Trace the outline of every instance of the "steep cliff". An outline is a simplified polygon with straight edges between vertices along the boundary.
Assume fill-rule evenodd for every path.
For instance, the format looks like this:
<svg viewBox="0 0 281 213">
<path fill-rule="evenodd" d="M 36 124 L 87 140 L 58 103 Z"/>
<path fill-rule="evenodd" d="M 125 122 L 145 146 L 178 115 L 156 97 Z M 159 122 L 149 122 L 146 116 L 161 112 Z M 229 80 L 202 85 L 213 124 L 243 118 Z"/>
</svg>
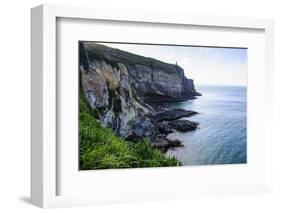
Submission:
<svg viewBox="0 0 281 213">
<path fill-rule="evenodd" d="M 184 71 L 180 66 L 166 63 L 150 58 L 145 57 L 91 42 L 79 42 L 80 66 L 80 82 L 81 88 L 85 96 L 92 108 L 97 110 L 100 116 L 100 122 L 106 126 L 110 127 L 120 136 L 134 140 L 145 138 L 149 138 L 153 141 L 157 141 L 156 138 L 159 138 L 161 128 L 168 129 L 172 126 L 164 121 L 158 122 L 156 118 L 159 114 L 159 108 L 155 111 L 155 106 L 163 103 L 181 101 L 189 99 L 201 94 L 196 92 L 193 81 L 184 75 Z M 179 117 L 186 117 L 192 115 L 187 112 L 174 112 L 170 114 L 179 113 Z M 192 123 L 194 127 L 198 126 Z"/>
</svg>

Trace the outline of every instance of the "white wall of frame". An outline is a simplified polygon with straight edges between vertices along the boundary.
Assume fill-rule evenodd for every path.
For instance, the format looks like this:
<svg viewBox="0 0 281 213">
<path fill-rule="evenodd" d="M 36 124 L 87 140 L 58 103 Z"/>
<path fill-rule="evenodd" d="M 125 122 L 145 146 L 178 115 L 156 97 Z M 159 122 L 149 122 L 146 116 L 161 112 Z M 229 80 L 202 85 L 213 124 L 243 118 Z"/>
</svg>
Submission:
<svg viewBox="0 0 281 213">
<path fill-rule="evenodd" d="M 1 2 L 0 24 L 2 28 L 0 36 L 1 46 L 0 52 L 1 66 L 0 91 L 1 91 L 0 120 L 2 141 L 2 146 L 0 158 L 1 169 L 0 196 L 1 201 L 0 210 L 4 212 L 16 211 L 27 212 L 37 212 L 41 210 L 29 204 L 30 174 L 30 109 L 30 43 L 29 39 L 30 33 L 30 8 L 44 2 L 37 0 L 29 0 L 25 1 L 15 0 Z M 274 95 L 276 99 L 275 108 L 274 130 L 279 141 L 272 144 L 271 151 L 272 155 L 271 160 L 274 173 L 274 191 L 273 195 L 253 196 L 245 196 L 205 199 L 196 199 L 139 204 L 99 206 L 67 209 L 68 213 L 80 211 L 87 212 L 144 212 L 169 212 L 173 211 L 184 212 L 188 211 L 193 212 L 235 212 L 280 212 L 281 184 L 280 155 L 281 146 L 279 133 L 281 129 L 278 125 L 281 117 L 281 103 L 280 99 L 281 83 L 281 63 L 278 58 L 281 54 L 281 23 L 280 4 L 278 0 L 266 0 L 256 1 L 232 0 L 228 1 L 220 0 L 207 1 L 197 0 L 152 1 L 148 0 L 137 1 L 121 0 L 82 0 L 78 2 L 73 0 L 47 0 L 43 3 L 69 4 L 85 6 L 96 6 L 129 9 L 146 9 L 151 10 L 181 12 L 196 14 L 208 14 L 275 18 L 275 43 L 274 47 L 275 57 L 275 81 Z M 66 210 L 53 208 L 52 212 L 61 212 Z"/>
</svg>

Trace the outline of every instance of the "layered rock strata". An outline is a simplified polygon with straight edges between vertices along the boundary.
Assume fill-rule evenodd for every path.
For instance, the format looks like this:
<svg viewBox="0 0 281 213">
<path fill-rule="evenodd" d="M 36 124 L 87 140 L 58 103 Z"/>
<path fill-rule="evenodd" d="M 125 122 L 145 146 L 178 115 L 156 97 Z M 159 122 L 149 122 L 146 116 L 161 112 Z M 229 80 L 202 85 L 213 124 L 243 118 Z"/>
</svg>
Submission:
<svg viewBox="0 0 281 213">
<path fill-rule="evenodd" d="M 136 142 L 145 138 L 149 139 L 154 147 L 163 148 L 178 146 L 183 145 L 178 141 L 167 140 L 166 136 L 175 131 L 188 131 L 195 130 L 199 124 L 186 120 L 177 120 L 197 114 L 193 111 L 180 109 L 167 109 L 160 106 L 167 103 L 184 101 L 200 95 L 195 89 L 193 80 L 188 78 L 184 75 L 184 71 L 180 66 L 166 63 L 155 59 L 141 56 L 117 49 L 109 47 L 92 42 L 79 42 L 80 72 L 80 87 L 91 107 L 98 112 L 100 121 L 103 125 L 111 128 L 119 136 L 132 141 Z"/>
</svg>

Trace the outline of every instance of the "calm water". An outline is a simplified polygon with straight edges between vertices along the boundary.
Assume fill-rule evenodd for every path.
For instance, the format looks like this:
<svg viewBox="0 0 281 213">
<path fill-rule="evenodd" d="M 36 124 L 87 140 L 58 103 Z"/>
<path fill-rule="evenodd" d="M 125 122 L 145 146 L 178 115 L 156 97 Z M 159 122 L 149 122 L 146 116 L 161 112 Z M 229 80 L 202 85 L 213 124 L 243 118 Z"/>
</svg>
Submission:
<svg viewBox="0 0 281 213">
<path fill-rule="evenodd" d="M 173 155 L 183 162 L 183 165 L 198 165 L 219 164 L 242 163 L 246 163 L 247 157 L 247 148 L 246 143 L 247 139 L 246 122 L 246 87 L 205 86 L 197 87 L 197 91 L 198 91 L 204 95 L 197 98 L 197 99 L 179 103 L 172 105 L 174 107 L 197 111 L 200 114 L 187 118 L 190 120 L 199 122 L 199 129 L 191 132 L 183 133 L 173 133 L 168 137 L 180 139 L 184 143 L 184 147 L 176 148 L 167 152 L 167 155 Z"/>
</svg>

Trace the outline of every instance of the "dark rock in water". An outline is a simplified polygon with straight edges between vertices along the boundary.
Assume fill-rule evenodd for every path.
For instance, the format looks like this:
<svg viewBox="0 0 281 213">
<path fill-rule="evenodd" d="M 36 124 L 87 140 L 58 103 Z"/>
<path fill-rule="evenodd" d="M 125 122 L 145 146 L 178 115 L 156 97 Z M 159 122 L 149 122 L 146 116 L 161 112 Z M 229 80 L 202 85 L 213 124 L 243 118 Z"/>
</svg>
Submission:
<svg viewBox="0 0 281 213">
<path fill-rule="evenodd" d="M 166 138 L 167 141 L 168 139 L 169 143 L 169 147 L 167 148 L 176 147 L 183 147 L 184 146 L 180 140 L 176 139 L 173 140 L 169 139 Z"/>
<path fill-rule="evenodd" d="M 202 96 L 202 94 L 196 91 L 195 92 L 195 96 Z"/>
<path fill-rule="evenodd" d="M 88 102 L 91 107 L 98 111 L 100 122 L 104 125 L 110 128 L 118 135 L 129 140 L 137 141 L 148 137 L 153 143 L 157 135 L 162 134 L 166 135 L 172 132 L 171 126 L 164 122 L 190 116 L 196 114 L 196 112 L 178 109 L 173 109 L 158 113 L 158 111 L 163 109 L 153 107 L 160 103 L 173 102 L 188 100 L 200 95 L 195 89 L 193 80 L 188 78 L 184 75 L 184 71 L 180 66 L 163 62 L 155 59 L 133 54 L 128 52 L 98 44 L 94 42 L 80 42 L 79 43 L 79 50 L 80 60 L 79 64 L 80 72 L 80 87 Z M 162 141 L 162 143 L 168 143 L 171 147 L 171 142 Z"/>
<path fill-rule="evenodd" d="M 197 112 L 189 110 L 179 109 L 170 109 L 156 114 L 154 117 L 157 122 L 166 121 L 176 120 L 185 117 L 189 117 L 193 115 L 198 114 Z"/>
<path fill-rule="evenodd" d="M 173 132 L 172 127 L 171 129 L 168 123 L 164 121 L 164 122 L 158 124 L 158 129 L 161 134 L 169 134 Z"/>
<path fill-rule="evenodd" d="M 167 148 L 169 145 L 169 143 L 167 139 L 163 136 L 159 137 L 159 136 L 157 137 L 153 140 L 152 145 L 154 148 Z"/>
<path fill-rule="evenodd" d="M 187 120 L 174 120 L 176 121 L 171 121 L 168 123 L 170 127 L 178 131 L 185 132 L 189 131 L 194 130 L 197 128 L 198 124 L 199 123 Z"/>
<path fill-rule="evenodd" d="M 183 145 L 181 141 L 177 139 L 174 140 L 168 139 L 164 136 L 162 135 L 160 135 L 156 137 L 152 144 L 153 147 L 156 148 L 160 148 L 164 151 L 165 151 L 169 148 L 176 147 L 182 147 Z"/>
</svg>

